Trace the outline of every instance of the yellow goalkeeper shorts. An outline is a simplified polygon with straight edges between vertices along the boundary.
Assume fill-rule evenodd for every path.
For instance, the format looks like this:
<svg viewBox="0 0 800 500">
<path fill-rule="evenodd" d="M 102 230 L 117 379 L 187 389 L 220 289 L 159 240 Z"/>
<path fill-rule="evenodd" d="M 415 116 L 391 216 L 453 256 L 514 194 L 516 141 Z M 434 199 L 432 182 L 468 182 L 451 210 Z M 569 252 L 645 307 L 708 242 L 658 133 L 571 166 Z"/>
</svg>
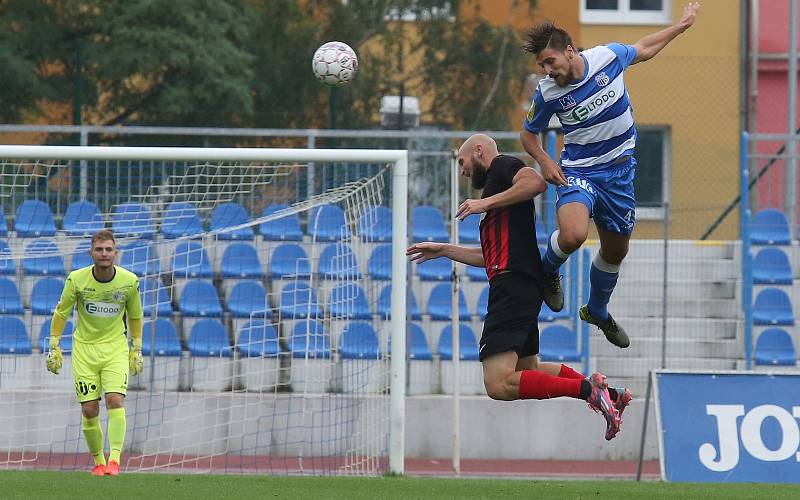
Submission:
<svg viewBox="0 0 800 500">
<path fill-rule="evenodd" d="M 129 366 L 128 355 L 128 346 L 126 337 L 120 335 L 120 341 L 91 344 L 74 341 L 72 353 L 72 370 L 74 383 L 78 400 L 80 403 L 101 399 L 101 393 L 119 393 L 125 395 L 127 391 Z"/>
</svg>

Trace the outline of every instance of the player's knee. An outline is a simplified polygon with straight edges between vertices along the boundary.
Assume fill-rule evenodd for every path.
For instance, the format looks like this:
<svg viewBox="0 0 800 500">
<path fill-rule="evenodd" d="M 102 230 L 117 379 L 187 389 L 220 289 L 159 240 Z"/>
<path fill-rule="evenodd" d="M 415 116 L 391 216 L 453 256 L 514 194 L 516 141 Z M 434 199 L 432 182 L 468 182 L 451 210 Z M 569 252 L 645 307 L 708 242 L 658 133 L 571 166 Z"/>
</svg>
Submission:
<svg viewBox="0 0 800 500">
<path fill-rule="evenodd" d="M 87 418 L 96 418 L 99 414 L 99 405 L 97 401 L 86 402 L 81 404 L 81 411 L 83 416 Z"/>
<path fill-rule="evenodd" d="M 558 240 L 558 244 L 562 251 L 568 254 L 572 253 L 582 246 L 588 236 L 587 232 L 573 229 L 565 229 L 560 229 Z"/>
<path fill-rule="evenodd" d="M 485 380 L 485 388 L 488 396 L 492 399 L 506 401 L 517 399 L 513 393 L 513 387 L 503 378 L 495 380 Z"/>
<path fill-rule="evenodd" d="M 111 409 L 122 408 L 124 404 L 124 397 L 119 394 L 106 394 L 106 405 L 107 409 Z"/>
</svg>

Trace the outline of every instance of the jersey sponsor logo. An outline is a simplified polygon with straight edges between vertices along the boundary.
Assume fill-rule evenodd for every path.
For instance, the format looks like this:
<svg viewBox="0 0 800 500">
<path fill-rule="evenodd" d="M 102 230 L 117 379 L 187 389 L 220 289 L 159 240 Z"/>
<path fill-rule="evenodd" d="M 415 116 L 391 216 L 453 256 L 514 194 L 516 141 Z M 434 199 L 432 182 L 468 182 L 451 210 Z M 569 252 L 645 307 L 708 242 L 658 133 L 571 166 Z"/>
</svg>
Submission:
<svg viewBox="0 0 800 500">
<path fill-rule="evenodd" d="M 572 118 L 578 121 L 585 121 L 589 116 L 591 112 L 606 104 L 616 96 L 616 92 L 612 89 L 607 92 L 608 93 L 598 95 L 591 101 L 588 104 L 575 108 L 571 114 Z"/>
<path fill-rule="evenodd" d="M 121 304 L 101 302 L 87 302 L 85 305 L 85 309 L 88 314 L 99 317 L 115 317 L 119 315 L 122 309 Z"/>
<path fill-rule="evenodd" d="M 572 176 L 568 176 L 567 179 L 568 184 L 572 186 L 576 186 L 580 188 L 593 194 L 595 193 L 592 185 L 585 179 L 580 178 Z"/>
<path fill-rule="evenodd" d="M 570 109 L 574 108 L 577 104 L 572 95 L 566 95 L 560 98 L 559 97 L 559 102 L 562 107 L 562 111 L 567 111 Z"/>
<path fill-rule="evenodd" d="M 595 76 L 595 80 L 598 86 L 603 87 L 605 87 L 610 82 L 610 78 L 607 76 L 605 72 L 601 72 Z"/>
</svg>

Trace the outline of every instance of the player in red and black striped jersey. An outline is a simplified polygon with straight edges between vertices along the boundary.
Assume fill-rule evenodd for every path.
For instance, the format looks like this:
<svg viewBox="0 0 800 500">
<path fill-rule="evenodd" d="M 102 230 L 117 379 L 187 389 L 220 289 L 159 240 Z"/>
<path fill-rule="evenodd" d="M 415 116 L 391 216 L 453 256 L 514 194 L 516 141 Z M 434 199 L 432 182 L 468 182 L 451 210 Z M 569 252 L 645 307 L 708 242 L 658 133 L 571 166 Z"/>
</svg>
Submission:
<svg viewBox="0 0 800 500">
<path fill-rule="evenodd" d="M 630 393 L 624 390 L 620 395 L 627 395 L 621 409 L 612 399 L 602 374 L 596 373 L 587 378 L 566 365 L 538 361 L 539 343 L 538 316 L 542 303 L 543 272 L 540 253 L 536 238 L 534 197 L 546 190 L 546 183 L 540 175 L 517 158 L 499 154 L 494 140 L 481 133 L 468 138 L 458 151 L 458 162 L 462 175 L 469 177 L 474 188 L 482 190 L 481 198 L 464 200 L 455 216 L 462 220 L 470 214 L 481 214 L 480 232 L 481 248 L 474 248 L 442 243 L 424 242 L 413 245 L 406 250 L 411 260 L 418 263 L 443 256 L 472 266 L 485 267 L 489 280 L 488 309 L 480 342 L 480 360 L 483 365 L 485 387 L 488 395 L 496 400 L 543 399 L 563 396 L 584 399 L 607 420 L 606 439 L 612 439 L 619 430 L 621 412 L 630 400 Z"/>
</svg>

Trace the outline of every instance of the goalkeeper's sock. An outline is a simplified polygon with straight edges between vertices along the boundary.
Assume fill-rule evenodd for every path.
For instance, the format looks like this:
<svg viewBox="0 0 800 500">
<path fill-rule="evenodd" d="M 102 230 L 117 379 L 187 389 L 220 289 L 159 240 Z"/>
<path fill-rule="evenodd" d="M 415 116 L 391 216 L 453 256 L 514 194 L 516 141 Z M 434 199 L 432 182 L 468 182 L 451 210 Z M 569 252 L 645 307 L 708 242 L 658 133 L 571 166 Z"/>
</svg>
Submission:
<svg viewBox="0 0 800 500">
<path fill-rule="evenodd" d="M 570 256 L 561 249 L 558 244 L 558 239 L 559 231 L 555 230 L 550 236 L 547 249 L 541 257 L 543 268 L 546 274 L 551 275 L 558 273 L 559 269 Z"/>
<path fill-rule="evenodd" d="M 125 438 L 126 430 L 126 418 L 125 407 L 108 409 L 108 428 L 107 428 L 110 450 L 109 457 L 109 461 L 115 461 L 120 464 L 120 457 Z"/>
<path fill-rule="evenodd" d="M 103 447 L 104 443 L 102 428 L 99 421 L 99 417 L 89 418 L 82 416 L 82 430 L 89 449 L 93 457 L 94 463 L 96 465 L 104 465 L 106 464 Z"/>
</svg>

